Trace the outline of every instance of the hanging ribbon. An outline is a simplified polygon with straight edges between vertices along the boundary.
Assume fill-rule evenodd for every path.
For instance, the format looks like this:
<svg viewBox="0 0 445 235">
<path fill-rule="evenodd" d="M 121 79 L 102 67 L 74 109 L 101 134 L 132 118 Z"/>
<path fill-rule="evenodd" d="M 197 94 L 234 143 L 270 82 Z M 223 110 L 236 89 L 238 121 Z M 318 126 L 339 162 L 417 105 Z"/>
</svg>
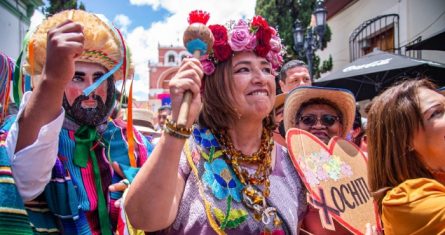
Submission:
<svg viewBox="0 0 445 235">
<path fill-rule="evenodd" d="M 133 96 L 132 92 L 133 84 L 133 79 L 131 79 L 130 86 L 129 95 L 127 103 L 127 126 L 126 130 L 128 146 L 128 154 L 131 167 L 137 167 L 136 159 L 135 154 L 135 139 L 133 127 L 132 108 L 132 104 Z M 129 52 L 126 47 L 126 45 L 122 34 L 118 28 L 113 27 L 115 31 L 119 35 L 122 45 L 123 53 L 124 57 L 123 59 L 124 63 L 123 72 L 123 79 L 121 93 L 122 94 L 121 98 L 121 102 L 124 95 L 124 90 L 126 81 L 127 73 L 127 69 L 129 69 L 127 57 Z"/>
<path fill-rule="evenodd" d="M 127 112 L 127 128 L 128 148 L 128 152 L 129 156 L 130 164 L 132 167 L 136 167 L 136 160 L 134 154 L 134 147 L 135 145 L 133 127 L 132 108 L 132 96 L 133 80 L 130 81 L 130 86 L 128 102 Z"/>
<path fill-rule="evenodd" d="M 93 143 L 98 141 L 98 137 L 96 129 L 93 127 L 85 126 L 81 126 L 75 133 L 75 143 L 74 164 L 82 168 L 87 168 L 88 157 L 91 157 L 92 162 L 94 177 L 95 186 L 98 199 L 98 213 L 100 225 L 101 234 L 108 235 L 112 235 L 111 230 L 111 226 L 106 202 L 104 194 L 102 187 L 101 176 L 97 158 L 94 150 Z"/>
<path fill-rule="evenodd" d="M 0 64 L 0 100 L 2 107 L 2 111 L 0 119 L 0 123 L 3 123 L 4 118 L 6 117 L 9 103 L 10 82 L 11 82 L 13 74 L 13 69 L 14 64 L 10 58 L 4 54 L 0 53 L 1 57 Z"/>
<path fill-rule="evenodd" d="M 103 75 L 91 85 L 83 90 L 83 95 L 88 96 L 89 96 L 90 93 L 96 89 L 107 79 L 113 74 L 122 66 L 123 62 L 122 58 L 119 63 L 116 65 L 109 71 Z"/>
<path fill-rule="evenodd" d="M 23 95 L 23 81 L 22 66 L 22 62 L 23 54 L 26 54 L 27 51 L 30 43 L 30 39 L 33 32 L 33 31 L 30 30 L 25 36 L 22 43 L 22 48 L 18 58 L 17 59 L 15 65 L 13 80 L 13 95 L 14 101 L 17 105 L 19 108 L 21 100 L 21 99 Z M 29 66 L 33 66 L 35 65 L 31 65 Z"/>
</svg>

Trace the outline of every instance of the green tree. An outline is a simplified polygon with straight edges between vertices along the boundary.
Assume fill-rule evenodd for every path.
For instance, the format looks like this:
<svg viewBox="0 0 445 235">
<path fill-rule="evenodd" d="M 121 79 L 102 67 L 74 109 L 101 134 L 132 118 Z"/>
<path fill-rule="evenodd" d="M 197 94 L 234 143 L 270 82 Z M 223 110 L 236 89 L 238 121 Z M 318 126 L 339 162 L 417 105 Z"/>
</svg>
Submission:
<svg viewBox="0 0 445 235">
<path fill-rule="evenodd" d="M 257 0 L 256 3 L 255 13 L 262 16 L 268 20 L 269 24 L 277 28 L 284 45 L 286 45 L 286 54 L 284 58 L 285 62 L 297 58 L 306 62 L 307 62 L 306 56 L 304 54 L 300 55 L 294 51 L 293 46 L 294 46 L 293 33 L 293 24 L 297 18 L 301 21 L 303 28 L 307 28 L 310 24 L 312 12 L 315 8 L 316 0 Z M 313 65 L 313 77 L 315 79 L 320 77 L 320 72 L 330 71 L 332 68 L 332 56 L 327 60 L 322 62 L 320 67 L 320 58 L 314 54 L 312 63 Z M 331 39 L 331 32 L 329 26 L 327 26 L 321 46 L 321 50 L 325 49 L 328 43 Z"/>
<path fill-rule="evenodd" d="M 47 17 L 55 14 L 58 12 L 65 10 L 72 9 L 78 9 L 85 10 L 85 6 L 82 1 L 79 5 L 77 1 L 78 0 L 50 0 L 49 2 L 49 6 L 43 8 L 43 12 Z"/>
</svg>

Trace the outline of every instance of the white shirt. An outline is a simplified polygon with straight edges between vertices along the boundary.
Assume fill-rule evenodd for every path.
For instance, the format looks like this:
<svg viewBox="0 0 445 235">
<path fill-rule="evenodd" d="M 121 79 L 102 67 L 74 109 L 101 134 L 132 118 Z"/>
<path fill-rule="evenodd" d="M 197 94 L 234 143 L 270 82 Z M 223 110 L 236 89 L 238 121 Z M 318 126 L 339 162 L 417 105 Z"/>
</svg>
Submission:
<svg viewBox="0 0 445 235">
<path fill-rule="evenodd" d="M 35 198 L 41 194 L 46 186 L 50 181 L 53 167 L 57 158 L 59 135 L 63 124 L 65 113 L 63 107 L 58 117 L 49 123 L 43 126 L 40 130 L 36 141 L 32 144 L 14 154 L 16 146 L 17 139 L 19 132 L 19 127 L 18 122 L 29 99 L 32 93 L 30 92 L 26 92 L 23 97 L 17 117 L 10 129 L 6 141 L 6 149 L 10 158 L 13 176 L 23 201 L 29 201 Z"/>
</svg>

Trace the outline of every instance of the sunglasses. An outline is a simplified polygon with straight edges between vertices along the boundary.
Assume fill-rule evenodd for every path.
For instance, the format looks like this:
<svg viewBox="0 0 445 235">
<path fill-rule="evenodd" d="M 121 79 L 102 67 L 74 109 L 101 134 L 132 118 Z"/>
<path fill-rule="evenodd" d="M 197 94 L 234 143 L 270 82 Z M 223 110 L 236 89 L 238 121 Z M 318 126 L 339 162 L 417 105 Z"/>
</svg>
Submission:
<svg viewBox="0 0 445 235">
<path fill-rule="evenodd" d="M 304 124 L 308 126 L 312 126 L 315 125 L 319 120 L 321 123 L 321 124 L 327 127 L 329 127 L 335 124 L 336 121 L 340 121 L 340 119 L 338 116 L 327 114 L 325 114 L 320 117 L 318 117 L 315 115 L 301 116 L 298 120 L 302 122 Z"/>
</svg>

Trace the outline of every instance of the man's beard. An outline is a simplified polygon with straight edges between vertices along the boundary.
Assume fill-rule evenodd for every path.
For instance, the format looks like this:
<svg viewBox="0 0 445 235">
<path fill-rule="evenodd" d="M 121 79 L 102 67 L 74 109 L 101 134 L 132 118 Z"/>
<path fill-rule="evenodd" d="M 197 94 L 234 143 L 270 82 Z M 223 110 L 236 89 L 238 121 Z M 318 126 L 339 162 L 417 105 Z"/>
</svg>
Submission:
<svg viewBox="0 0 445 235">
<path fill-rule="evenodd" d="M 95 94 L 92 95 L 92 99 L 96 101 L 97 105 L 95 108 L 82 108 L 82 101 L 90 99 L 88 98 L 90 97 L 83 95 L 78 96 L 74 101 L 72 105 L 69 104 L 65 94 L 63 100 L 63 106 L 68 117 L 72 118 L 74 122 L 75 122 L 79 125 L 97 126 L 105 122 L 110 114 L 111 108 L 113 107 L 114 93 L 114 87 L 107 90 L 107 96 L 106 103 L 104 103 L 101 97 Z"/>
</svg>

